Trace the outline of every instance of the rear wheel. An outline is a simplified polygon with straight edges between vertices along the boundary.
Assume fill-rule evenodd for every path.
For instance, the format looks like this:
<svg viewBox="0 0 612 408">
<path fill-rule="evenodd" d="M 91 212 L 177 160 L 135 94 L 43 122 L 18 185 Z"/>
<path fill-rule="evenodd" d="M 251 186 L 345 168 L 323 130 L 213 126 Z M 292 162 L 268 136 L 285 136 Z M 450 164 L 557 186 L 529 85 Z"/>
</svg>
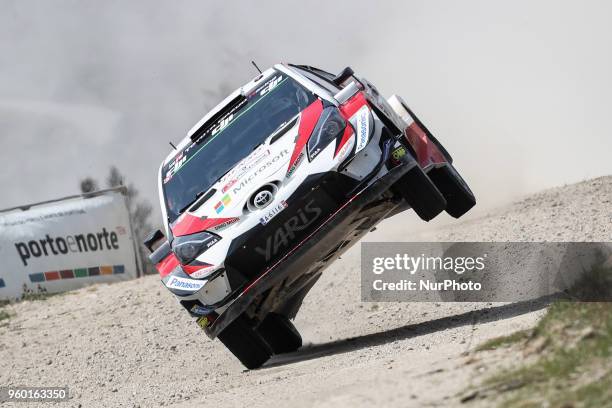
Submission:
<svg viewBox="0 0 612 408">
<path fill-rule="evenodd" d="M 298 331 L 289 319 L 282 315 L 274 313 L 269 313 L 257 329 L 257 330 L 270 346 L 275 354 L 287 353 L 295 351 L 302 346 L 302 338 Z"/>
<path fill-rule="evenodd" d="M 251 369 L 257 368 L 264 364 L 272 355 L 272 351 L 270 347 L 259 333 L 253 329 L 245 317 L 241 315 L 222 331 L 218 336 L 219 340 L 235 355 L 246 368 Z"/>
<path fill-rule="evenodd" d="M 393 190 L 397 192 L 413 209 L 420 218 L 426 221 L 430 221 L 445 210 L 447 204 L 443 195 L 429 177 L 423 171 L 419 165 L 409 155 L 405 155 L 402 160 L 413 161 L 412 168 L 393 185 Z"/>
<path fill-rule="evenodd" d="M 443 167 L 430 170 L 428 175 L 443 195 L 447 202 L 446 212 L 453 217 L 459 218 L 472 208 L 476 203 L 476 199 L 468 185 L 456 170 L 452 164 L 448 164 Z"/>
</svg>

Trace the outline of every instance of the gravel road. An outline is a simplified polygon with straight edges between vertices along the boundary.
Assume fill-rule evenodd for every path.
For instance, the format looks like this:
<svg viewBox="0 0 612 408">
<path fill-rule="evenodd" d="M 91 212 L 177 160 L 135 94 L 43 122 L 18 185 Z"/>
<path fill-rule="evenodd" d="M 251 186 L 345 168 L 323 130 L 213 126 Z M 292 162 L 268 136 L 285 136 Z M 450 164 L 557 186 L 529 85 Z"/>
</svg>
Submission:
<svg viewBox="0 0 612 408">
<path fill-rule="evenodd" d="M 7 306 L 13 317 L 0 322 L 0 385 L 47 386 L 69 386 L 72 399 L 66 406 L 200 406 L 261 407 L 280 406 L 303 407 L 352 406 L 452 406 L 460 404 L 457 394 L 469 384 L 473 375 L 495 369 L 489 365 L 472 363 L 470 352 L 474 346 L 488 339 L 531 326 L 544 311 L 545 303 L 495 304 L 471 303 L 360 303 L 359 248 L 358 244 L 329 268 L 308 297 L 296 321 L 306 343 L 299 352 L 275 357 L 262 369 L 247 372 L 218 341 L 210 341 L 153 276 L 130 282 L 94 286 L 39 301 L 29 301 Z M 612 177 L 605 177 L 544 191 L 485 215 L 458 222 L 430 230 L 420 224 L 420 233 L 411 233 L 407 226 L 417 225 L 411 212 L 388 220 L 366 237 L 367 241 L 611 241 L 612 199 Z"/>
</svg>

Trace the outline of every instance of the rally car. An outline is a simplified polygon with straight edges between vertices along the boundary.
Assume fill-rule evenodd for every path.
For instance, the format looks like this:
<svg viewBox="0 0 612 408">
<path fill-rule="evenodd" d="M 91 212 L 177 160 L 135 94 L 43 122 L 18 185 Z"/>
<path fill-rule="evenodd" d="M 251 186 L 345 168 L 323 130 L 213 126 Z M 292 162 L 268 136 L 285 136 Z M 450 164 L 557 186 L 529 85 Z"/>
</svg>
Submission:
<svg viewBox="0 0 612 408">
<path fill-rule="evenodd" d="M 294 351 L 301 347 L 302 339 L 292 322 L 304 298 L 328 265 L 383 220 L 410 208 L 426 222 L 444 211 L 454 217 L 460 217 L 476 204 L 474 195 L 452 164 L 452 157 L 397 95 L 385 100 L 371 83 L 359 77 L 348 66 L 337 75 L 306 65 L 277 64 L 235 91 L 199 121 L 160 165 L 158 180 L 161 206 L 166 234 L 156 230 L 145 241 L 165 286 L 211 338 L 217 337 L 248 368 L 258 368 L 274 354 Z"/>
</svg>

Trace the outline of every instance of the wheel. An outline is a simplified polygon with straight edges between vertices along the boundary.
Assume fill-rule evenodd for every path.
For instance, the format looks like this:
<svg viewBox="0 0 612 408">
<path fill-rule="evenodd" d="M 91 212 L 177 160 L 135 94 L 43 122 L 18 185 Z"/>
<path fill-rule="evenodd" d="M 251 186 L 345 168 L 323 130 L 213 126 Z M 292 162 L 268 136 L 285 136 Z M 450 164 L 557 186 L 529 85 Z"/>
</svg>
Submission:
<svg viewBox="0 0 612 408">
<path fill-rule="evenodd" d="M 275 354 L 287 353 L 295 351 L 302 346 L 302 338 L 298 331 L 292 323 L 287 317 L 274 313 L 269 313 L 266 317 L 257 329 L 257 330 L 270 346 Z"/>
<path fill-rule="evenodd" d="M 428 175 L 443 195 L 447 202 L 446 212 L 454 218 L 459 218 L 472 208 L 476 203 L 475 197 L 468 185 L 456 170 L 452 164 L 448 164 L 443 167 L 430 170 Z"/>
<path fill-rule="evenodd" d="M 272 355 L 272 349 L 258 332 L 253 329 L 243 314 L 236 319 L 218 335 L 219 340 L 231 351 L 246 368 L 251 369 L 257 368 L 264 364 Z"/>
<path fill-rule="evenodd" d="M 445 210 L 447 204 L 443 195 L 429 177 L 423 171 L 418 164 L 413 163 L 413 167 L 392 186 L 393 190 L 397 192 L 413 209 L 418 216 L 425 221 L 430 221 Z M 408 158 L 409 155 L 404 155 L 405 160 L 414 161 L 414 158 Z"/>
</svg>

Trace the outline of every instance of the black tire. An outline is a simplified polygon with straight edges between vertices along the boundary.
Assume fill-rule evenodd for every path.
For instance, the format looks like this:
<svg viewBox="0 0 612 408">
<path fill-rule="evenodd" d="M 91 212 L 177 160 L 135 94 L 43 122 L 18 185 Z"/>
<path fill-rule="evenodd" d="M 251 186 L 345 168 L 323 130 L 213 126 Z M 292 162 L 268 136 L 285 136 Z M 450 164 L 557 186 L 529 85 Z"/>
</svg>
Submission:
<svg viewBox="0 0 612 408">
<path fill-rule="evenodd" d="M 451 163 L 441 168 L 433 169 L 428 174 L 430 178 L 434 183 L 447 201 L 446 212 L 454 218 L 459 218 L 470 210 L 476 203 L 475 197 L 468 185 Z"/>
<path fill-rule="evenodd" d="M 272 356 L 272 349 L 258 332 L 253 329 L 246 318 L 241 315 L 222 331 L 218 336 L 219 340 L 223 343 L 246 368 L 253 369 L 260 367 Z"/>
<path fill-rule="evenodd" d="M 257 329 L 257 330 L 270 346 L 275 354 L 281 354 L 295 351 L 302 346 L 302 338 L 298 331 L 292 323 L 287 317 L 274 313 L 269 313 L 266 317 Z"/>
<path fill-rule="evenodd" d="M 443 195 L 436 186 L 417 164 L 415 164 L 412 169 L 398 180 L 393 186 L 393 190 L 403 197 L 419 217 L 425 221 L 430 221 L 445 210 L 447 204 Z"/>
</svg>

